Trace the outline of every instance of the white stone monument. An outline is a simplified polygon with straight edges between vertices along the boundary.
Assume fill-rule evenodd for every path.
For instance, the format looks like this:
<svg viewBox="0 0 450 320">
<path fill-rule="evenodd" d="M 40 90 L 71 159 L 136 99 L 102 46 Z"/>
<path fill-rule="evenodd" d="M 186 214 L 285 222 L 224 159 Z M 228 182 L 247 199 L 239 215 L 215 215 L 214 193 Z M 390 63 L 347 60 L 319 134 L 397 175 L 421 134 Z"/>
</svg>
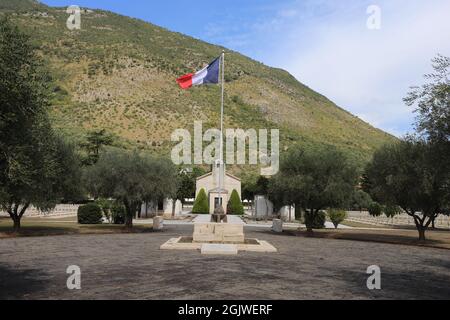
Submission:
<svg viewBox="0 0 450 320">
<path fill-rule="evenodd" d="M 164 222 L 163 217 L 157 216 L 156 215 L 153 219 L 153 230 L 163 230 L 164 226 Z"/>
<path fill-rule="evenodd" d="M 272 231 L 276 232 L 277 233 L 282 233 L 283 231 L 283 221 L 280 219 L 273 219 Z"/>
</svg>

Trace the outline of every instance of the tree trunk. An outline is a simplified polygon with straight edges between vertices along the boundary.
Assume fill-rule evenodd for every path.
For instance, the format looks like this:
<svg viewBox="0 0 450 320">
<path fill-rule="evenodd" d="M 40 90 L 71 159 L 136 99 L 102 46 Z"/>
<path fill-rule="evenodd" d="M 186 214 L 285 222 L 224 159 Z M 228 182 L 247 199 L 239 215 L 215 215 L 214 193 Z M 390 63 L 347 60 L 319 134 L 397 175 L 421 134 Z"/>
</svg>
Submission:
<svg viewBox="0 0 450 320">
<path fill-rule="evenodd" d="M 435 221 L 436 217 L 434 217 L 434 219 L 433 217 L 431 221 L 432 227 L 433 231 L 435 228 Z"/>
<path fill-rule="evenodd" d="M 175 215 L 176 205 L 177 200 L 175 199 L 176 200 L 172 200 L 172 216 L 174 219 Z"/>
<path fill-rule="evenodd" d="M 13 219 L 14 226 L 13 227 L 14 233 L 18 233 L 20 231 L 21 223 L 21 218 L 17 216 L 16 215 Z"/>
<path fill-rule="evenodd" d="M 265 221 L 266 223 L 268 220 L 269 212 L 269 208 L 268 201 L 267 197 L 265 197 L 266 210 Z"/>
<path fill-rule="evenodd" d="M 127 213 L 125 217 L 125 226 L 130 229 L 133 227 L 133 220 L 132 213 L 128 212 Z"/>
<path fill-rule="evenodd" d="M 131 229 L 133 226 L 133 217 L 136 212 L 134 209 L 134 206 L 131 204 L 126 200 L 125 199 L 124 204 L 126 210 L 125 221 L 125 227 L 129 229 Z"/>
<path fill-rule="evenodd" d="M 418 227 L 419 237 L 419 241 L 425 241 L 426 239 L 425 234 L 425 230 L 426 232 L 425 228 L 421 227 L 419 229 Z"/>
<path fill-rule="evenodd" d="M 17 234 L 20 230 L 21 226 L 21 219 L 25 213 L 30 204 L 26 203 L 19 211 L 19 204 L 14 204 L 10 205 L 7 211 L 13 221 L 13 232 Z"/>
<path fill-rule="evenodd" d="M 307 230 L 307 234 L 309 235 L 313 235 L 313 227 L 312 227 L 314 216 L 314 210 L 312 209 L 311 208 L 309 214 L 306 208 L 305 210 L 305 222 Z"/>
</svg>

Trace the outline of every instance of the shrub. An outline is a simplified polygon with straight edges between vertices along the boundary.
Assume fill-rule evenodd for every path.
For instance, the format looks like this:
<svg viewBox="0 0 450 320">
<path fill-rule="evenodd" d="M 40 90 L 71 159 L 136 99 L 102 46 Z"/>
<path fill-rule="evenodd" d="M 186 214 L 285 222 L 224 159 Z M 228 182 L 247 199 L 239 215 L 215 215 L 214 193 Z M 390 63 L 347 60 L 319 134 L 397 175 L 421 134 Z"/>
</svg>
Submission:
<svg viewBox="0 0 450 320">
<path fill-rule="evenodd" d="M 104 217 L 109 221 L 111 221 L 111 201 L 103 198 L 101 198 L 95 201 L 95 202 L 101 209 Z"/>
<path fill-rule="evenodd" d="M 372 202 L 369 206 L 368 210 L 370 215 L 376 217 L 380 216 L 382 213 L 382 207 L 379 203 L 375 202 Z"/>
<path fill-rule="evenodd" d="M 358 190 L 353 193 L 352 198 L 352 209 L 357 209 L 362 212 L 362 209 L 367 209 L 373 201 L 370 196 L 370 195 L 365 192 L 361 190 Z"/>
<path fill-rule="evenodd" d="M 244 209 L 240 198 L 239 195 L 236 190 L 233 189 L 232 193 L 231 194 L 230 199 L 227 205 L 227 214 L 236 215 L 243 215 L 244 213 Z"/>
<path fill-rule="evenodd" d="M 308 210 L 305 214 L 305 224 L 308 229 L 323 229 L 325 226 L 326 215 L 324 211 L 320 211 L 316 214 L 311 215 L 311 214 Z"/>
<path fill-rule="evenodd" d="M 125 222 L 125 217 L 126 211 L 124 206 L 119 204 L 114 204 L 111 208 L 111 216 L 113 224 L 124 224 Z"/>
<path fill-rule="evenodd" d="M 335 209 L 332 209 L 328 210 L 328 215 L 331 221 L 337 230 L 339 224 L 343 222 L 346 218 L 347 217 L 347 213 L 345 210 Z"/>
<path fill-rule="evenodd" d="M 89 203 L 78 208 L 78 223 L 81 224 L 100 224 L 102 223 L 101 218 L 102 220 L 102 209 L 97 204 L 93 203 Z"/>
<path fill-rule="evenodd" d="M 383 210 L 387 218 L 392 218 L 396 215 L 400 214 L 401 212 L 401 210 L 399 206 L 393 205 L 386 205 Z"/>
<path fill-rule="evenodd" d="M 199 192 L 196 199 L 195 200 L 193 207 L 192 213 L 201 214 L 209 214 L 209 209 L 208 198 L 207 198 L 205 190 L 202 188 Z"/>
</svg>

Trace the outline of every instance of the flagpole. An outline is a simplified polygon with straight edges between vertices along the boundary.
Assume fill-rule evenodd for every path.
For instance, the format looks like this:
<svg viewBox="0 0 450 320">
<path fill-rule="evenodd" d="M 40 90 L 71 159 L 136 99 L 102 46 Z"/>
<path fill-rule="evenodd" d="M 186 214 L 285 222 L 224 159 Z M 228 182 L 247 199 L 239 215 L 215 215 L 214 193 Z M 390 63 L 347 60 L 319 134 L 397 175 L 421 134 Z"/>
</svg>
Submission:
<svg viewBox="0 0 450 320">
<path fill-rule="evenodd" d="M 226 52 L 222 51 L 221 60 L 221 69 L 222 73 L 221 78 L 221 82 L 222 86 L 221 91 L 221 108 L 220 129 L 220 151 L 219 178 L 219 204 L 222 208 L 223 210 L 223 203 L 221 195 L 222 191 L 222 171 L 224 167 L 223 166 L 223 129 L 224 107 L 224 69 L 225 63 L 224 59 L 225 57 L 225 53 Z M 219 218 L 219 222 L 221 222 L 220 220 Z"/>
</svg>

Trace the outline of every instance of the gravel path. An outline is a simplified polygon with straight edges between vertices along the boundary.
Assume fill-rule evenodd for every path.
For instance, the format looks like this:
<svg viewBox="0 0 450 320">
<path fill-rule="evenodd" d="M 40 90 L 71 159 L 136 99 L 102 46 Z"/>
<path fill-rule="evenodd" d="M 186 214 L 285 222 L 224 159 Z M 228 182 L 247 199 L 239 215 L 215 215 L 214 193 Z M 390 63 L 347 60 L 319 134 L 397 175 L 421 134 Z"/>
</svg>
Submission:
<svg viewBox="0 0 450 320">
<path fill-rule="evenodd" d="M 241 253 L 237 256 L 202 256 L 199 252 L 183 251 L 160 251 L 159 246 L 172 237 L 192 234 L 192 225 L 168 225 L 163 232 L 140 234 L 88 235 L 6 239 L 0 240 L 0 299 L 234 299 L 370 299 L 374 298 L 391 299 L 450 299 L 450 251 L 446 250 L 397 245 L 339 240 L 307 238 L 273 234 L 268 230 L 260 228 L 246 228 L 246 236 L 266 240 L 278 248 L 279 252 L 274 254 Z M 380 265 L 382 273 L 382 290 L 369 291 L 366 286 L 366 270 L 369 265 Z M 81 269 L 82 290 L 69 291 L 66 286 L 66 268 L 70 265 L 78 265 Z"/>
</svg>

